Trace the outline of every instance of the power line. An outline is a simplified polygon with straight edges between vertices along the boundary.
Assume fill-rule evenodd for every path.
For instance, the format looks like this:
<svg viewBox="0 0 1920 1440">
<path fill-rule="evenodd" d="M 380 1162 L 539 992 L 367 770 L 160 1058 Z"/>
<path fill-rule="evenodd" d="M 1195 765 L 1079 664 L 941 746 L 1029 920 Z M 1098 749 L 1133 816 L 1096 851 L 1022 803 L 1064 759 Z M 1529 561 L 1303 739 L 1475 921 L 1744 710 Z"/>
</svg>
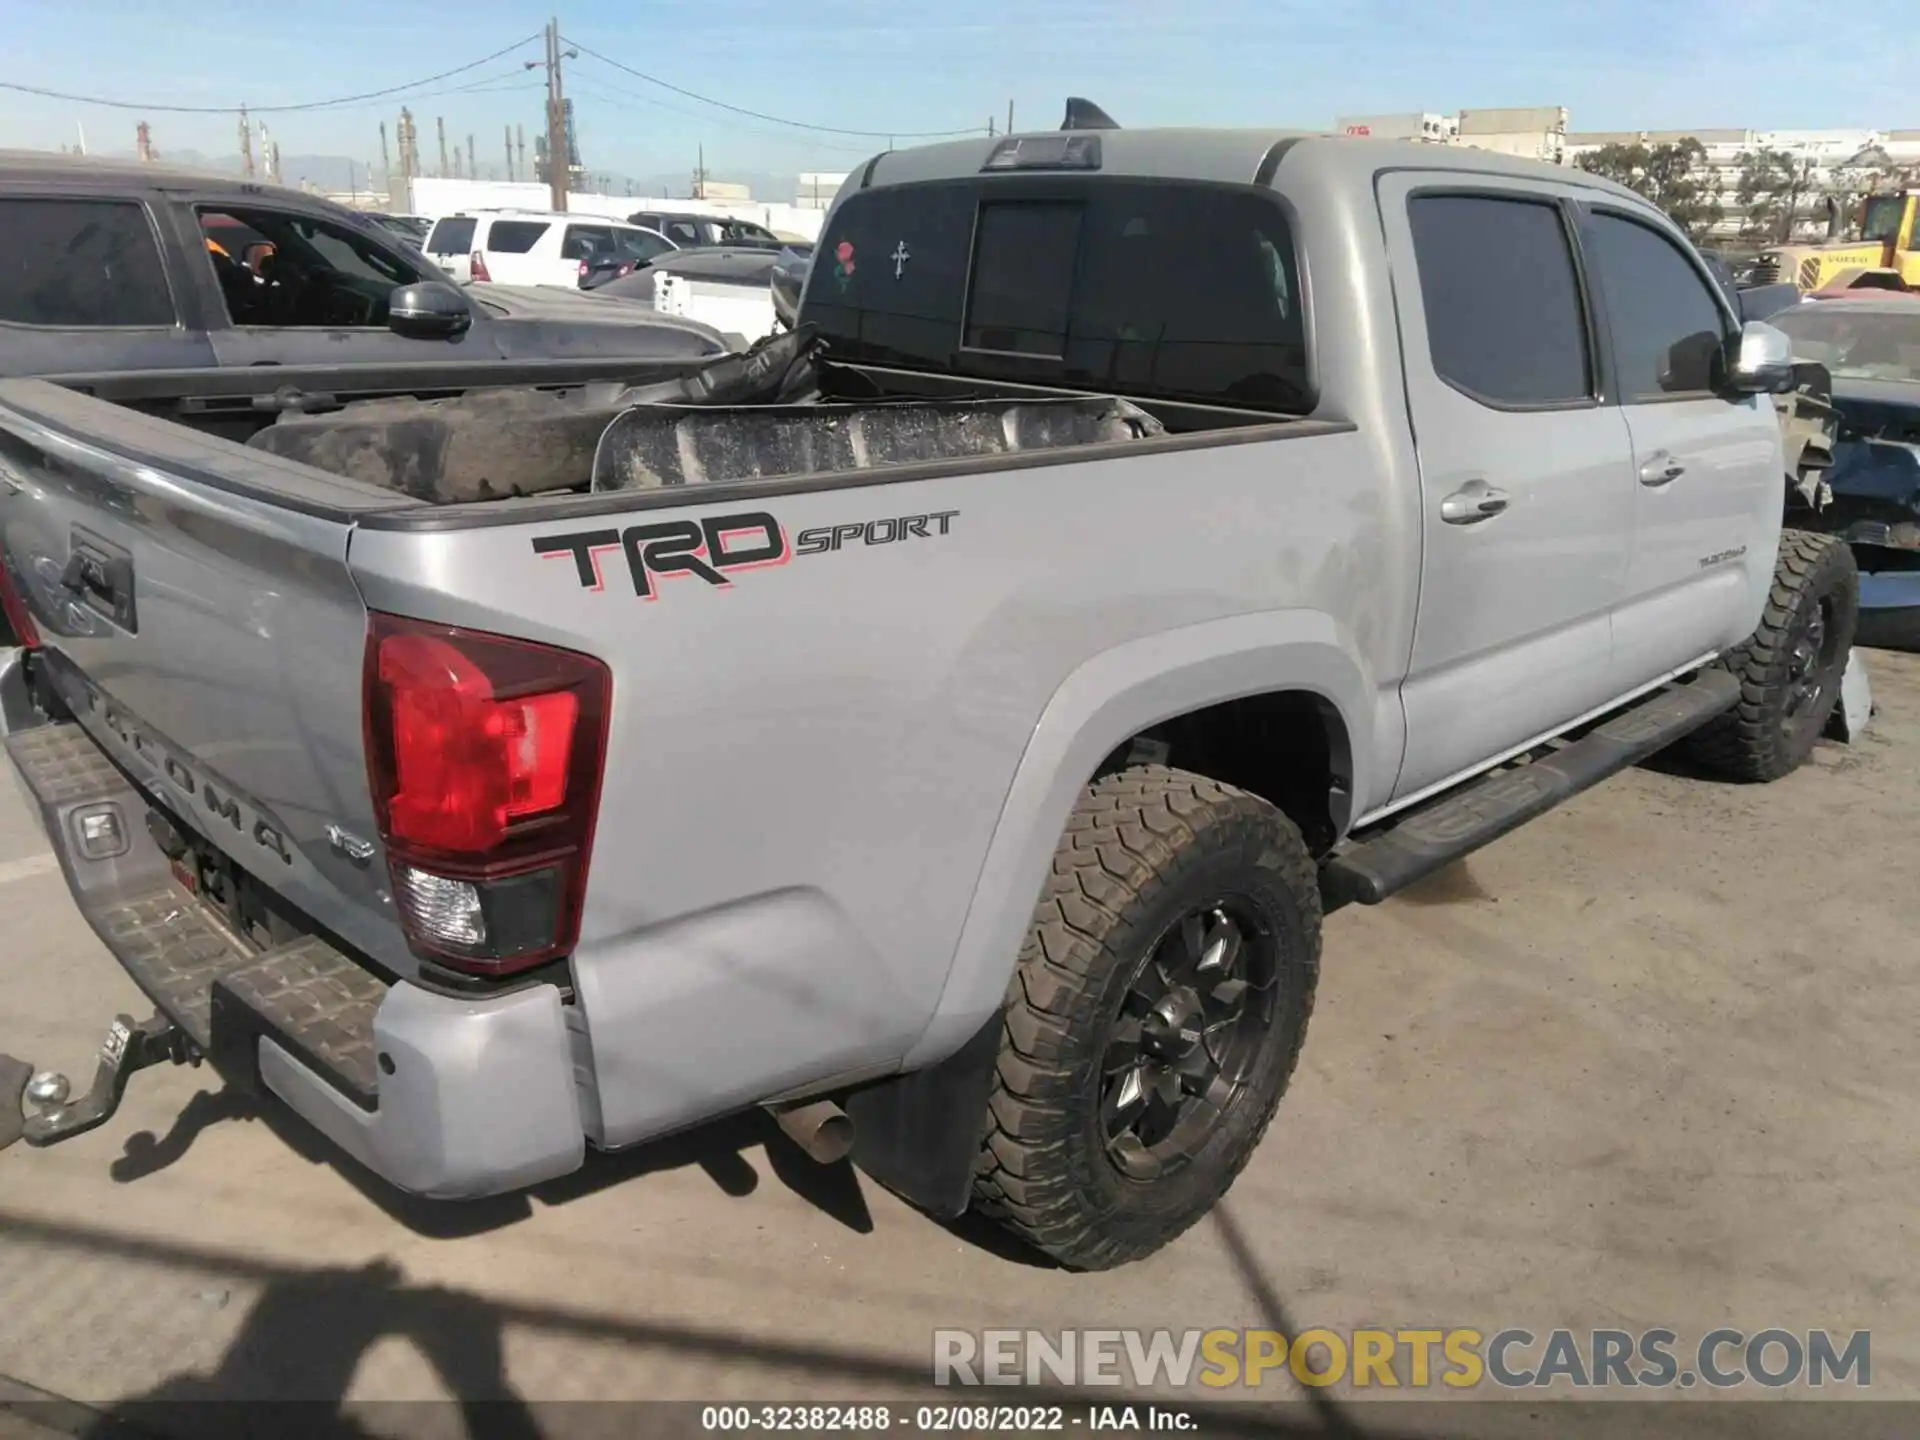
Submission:
<svg viewBox="0 0 1920 1440">
<path fill-rule="evenodd" d="M 715 118 L 687 108 L 666 103 L 611 84 L 595 74 L 586 82 L 576 71 L 569 80 L 569 88 L 591 100 L 618 109 L 639 105 L 708 123 L 715 123 Z M 873 154 L 873 144 L 849 145 L 826 140 L 800 139 L 761 125 L 753 125 L 719 116 L 717 123 L 737 128 L 753 135 L 779 137 L 818 150 L 866 156 Z"/>
<path fill-rule="evenodd" d="M 540 38 L 537 32 L 480 59 L 412 82 L 383 89 L 319 101 L 249 107 L 250 113 L 282 113 L 323 109 L 394 96 L 462 74 L 498 60 Z M 0 81 L 0 89 L 47 98 L 118 109 L 181 114 L 232 114 L 238 106 L 191 106 L 132 102 L 75 94 L 8 81 Z"/>
<path fill-rule="evenodd" d="M 980 133 L 979 128 L 925 132 L 863 130 L 821 125 L 793 120 L 741 107 L 688 90 L 606 56 L 579 42 L 564 37 L 564 43 L 591 57 L 648 83 L 704 104 L 744 116 L 785 126 L 824 133 L 876 139 L 934 139 L 970 136 Z"/>
</svg>

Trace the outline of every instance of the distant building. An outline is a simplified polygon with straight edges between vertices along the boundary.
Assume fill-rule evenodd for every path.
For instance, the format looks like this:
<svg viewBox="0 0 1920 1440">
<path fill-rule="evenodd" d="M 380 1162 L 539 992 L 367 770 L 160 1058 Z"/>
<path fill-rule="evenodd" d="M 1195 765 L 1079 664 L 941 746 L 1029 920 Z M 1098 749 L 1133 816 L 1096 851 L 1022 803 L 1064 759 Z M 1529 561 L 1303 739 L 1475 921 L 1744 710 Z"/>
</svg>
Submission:
<svg viewBox="0 0 1920 1440">
<path fill-rule="evenodd" d="M 1458 114 L 1458 144 L 1524 158 L 1540 160 L 1555 164 L 1564 163 L 1566 151 L 1568 112 L 1565 107 L 1520 108 L 1463 110 Z"/>
<path fill-rule="evenodd" d="M 839 189 L 848 177 L 846 173 L 806 172 L 798 176 L 795 204 L 798 208 L 824 210 L 829 208 Z"/>
<path fill-rule="evenodd" d="M 1391 115 L 1341 117 L 1335 121 L 1335 131 L 1347 135 L 1386 139 L 1409 139 L 1432 143 L 1449 143 L 1458 136 L 1458 117 L 1426 112 Z"/>
</svg>

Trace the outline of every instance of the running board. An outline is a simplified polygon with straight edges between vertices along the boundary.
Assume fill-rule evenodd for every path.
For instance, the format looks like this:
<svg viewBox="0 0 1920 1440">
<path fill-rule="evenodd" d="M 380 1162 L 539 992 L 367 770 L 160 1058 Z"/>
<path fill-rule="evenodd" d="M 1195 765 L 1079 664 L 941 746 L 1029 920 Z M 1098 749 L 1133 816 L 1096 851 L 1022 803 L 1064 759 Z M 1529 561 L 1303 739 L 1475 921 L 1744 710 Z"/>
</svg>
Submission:
<svg viewBox="0 0 1920 1440">
<path fill-rule="evenodd" d="M 1729 671 L 1714 668 L 1656 693 L 1559 748 L 1541 753 L 1530 762 L 1496 770 L 1395 820 L 1386 829 L 1336 854 L 1321 870 L 1323 908 L 1329 911 L 1351 901 L 1374 905 L 1676 741 L 1732 707 L 1740 697 L 1739 679 Z"/>
</svg>

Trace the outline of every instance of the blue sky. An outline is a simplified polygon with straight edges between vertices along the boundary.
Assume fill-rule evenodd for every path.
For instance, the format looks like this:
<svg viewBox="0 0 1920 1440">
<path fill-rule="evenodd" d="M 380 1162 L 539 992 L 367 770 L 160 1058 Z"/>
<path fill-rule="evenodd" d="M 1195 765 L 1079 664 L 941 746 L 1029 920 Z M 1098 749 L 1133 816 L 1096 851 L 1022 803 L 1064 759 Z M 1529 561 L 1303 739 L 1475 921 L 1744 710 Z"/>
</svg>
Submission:
<svg viewBox="0 0 1920 1440">
<path fill-rule="evenodd" d="M 1024 0 L 569 0 L 559 9 L 563 32 L 598 52 L 706 95 L 794 120 L 878 132 L 980 127 L 1014 100 L 1020 128 L 1053 126 L 1067 93 L 1090 95 L 1124 123 L 1326 126 L 1338 114 L 1557 104 L 1570 107 L 1573 128 L 1920 126 L 1911 44 L 1862 45 L 1855 26 L 1808 23 L 1805 7 L 1776 0 L 1623 1 L 1583 5 L 1574 0 L 1348 0 Z M 186 0 L 0 0 L 0 80 L 151 104 L 260 106 L 317 100 L 395 85 L 462 64 L 540 30 L 550 9 L 506 0 L 284 0 Z M 844 169 L 885 142 L 787 128 L 715 111 L 584 56 L 567 67 L 588 168 L 642 175 L 691 170 L 702 143 L 711 174 Z M 474 133 L 482 166 L 503 164 L 503 126 L 541 124 L 539 76 L 516 65 L 541 54 L 537 39 L 521 52 L 429 89 L 446 92 L 266 118 L 283 152 L 378 156 L 378 124 L 410 102 L 431 168 L 435 116 L 445 116 L 450 143 Z M 134 121 L 150 120 L 158 149 L 233 150 L 235 117 L 122 111 L 0 91 L 0 146 L 73 144 L 82 124 L 91 149 L 132 150 Z"/>
</svg>

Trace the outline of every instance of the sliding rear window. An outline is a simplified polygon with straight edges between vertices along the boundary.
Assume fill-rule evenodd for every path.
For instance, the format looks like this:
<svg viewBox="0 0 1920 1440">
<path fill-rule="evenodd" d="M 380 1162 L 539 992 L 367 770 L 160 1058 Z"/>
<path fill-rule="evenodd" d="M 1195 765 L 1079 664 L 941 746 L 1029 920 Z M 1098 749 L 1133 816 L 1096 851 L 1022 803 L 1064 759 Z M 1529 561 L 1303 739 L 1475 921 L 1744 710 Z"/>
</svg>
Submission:
<svg viewBox="0 0 1920 1440">
<path fill-rule="evenodd" d="M 1277 196 L 1250 187 L 1078 178 L 992 177 L 885 189 L 853 196 L 837 211 L 818 249 L 807 293 L 808 318 L 820 326 L 837 359 L 1299 414 L 1313 408 L 1294 236 Z"/>
</svg>

